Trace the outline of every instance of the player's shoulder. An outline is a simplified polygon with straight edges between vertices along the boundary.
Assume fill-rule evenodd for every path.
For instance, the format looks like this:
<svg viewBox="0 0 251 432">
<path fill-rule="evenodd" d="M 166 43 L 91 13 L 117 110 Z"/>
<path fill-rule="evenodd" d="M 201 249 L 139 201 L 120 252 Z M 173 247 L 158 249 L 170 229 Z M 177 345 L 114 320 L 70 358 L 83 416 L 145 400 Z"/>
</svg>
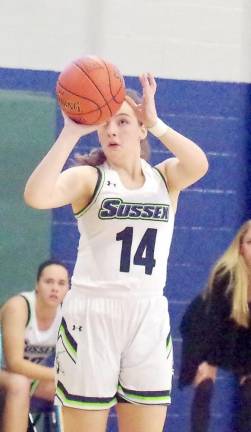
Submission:
<svg viewBox="0 0 251 432">
<path fill-rule="evenodd" d="M 67 173 L 69 175 L 79 175 L 84 176 L 93 175 L 97 174 L 98 168 L 93 166 L 87 165 L 78 165 L 67 168 L 64 172 L 65 173 Z"/>
<path fill-rule="evenodd" d="M 14 314 L 14 315 L 19 314 L 26 314 L 27 310 L 27 303 L 25 299 L 22 295 L 18 294 L 8 299 L 4 304 L 1 309 L 1 318 L 4 318 L 4 316 Z"/>
<path fill-rule="evenodd" d="M 87 165 L 82 165 L 78 166 L 74 166 L 69 168 L 62 172 L 61 176 L 63 182 L 66 182 L 66 184 L 71 185 L 72 183 L 72 187 L 77 186 L 75 185 L 80 185 L 81 189 L 83 187 L 89 186 L 91 187 L 96 184 L 99 174 L 98 168 L 96 167 L 91 166 Z"/>
<path fill-rule="evenodd" d="M 25 304 L 25 299 L 24 299 L 22 294 L 20 293 L 19 293 L 11 297 L 4 303 L 3 308 L 8 307 L 19 307 L 21 305 Z"/>
</svg>

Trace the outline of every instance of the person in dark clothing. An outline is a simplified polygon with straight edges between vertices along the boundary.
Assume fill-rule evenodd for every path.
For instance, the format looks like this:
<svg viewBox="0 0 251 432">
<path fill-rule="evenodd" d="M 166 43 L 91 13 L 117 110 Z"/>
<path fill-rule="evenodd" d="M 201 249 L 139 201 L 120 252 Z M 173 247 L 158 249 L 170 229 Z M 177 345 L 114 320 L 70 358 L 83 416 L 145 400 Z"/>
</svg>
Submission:
<svg viewBox="0 0 251 432">
<path fill-rule="evenodd" d="M 230 245 L 216 263 L 211 272 L 206 290 L 195 298 L 188 307 L 182 319 L 180 330 L 183 339 L 181 365 L 179 379 L 179 385 L 181 389 L 187 385 L 194 385 L 195 391 L 191 409 L 191 432 L 207 432 L 210 421 L 210 404 L 218 367 L 231 371 L 237 378 L 239 385 L 239 407 L 234 432 L 251 432 L 251 220 L 247 220 L 240 228 Z"/>
</svg>

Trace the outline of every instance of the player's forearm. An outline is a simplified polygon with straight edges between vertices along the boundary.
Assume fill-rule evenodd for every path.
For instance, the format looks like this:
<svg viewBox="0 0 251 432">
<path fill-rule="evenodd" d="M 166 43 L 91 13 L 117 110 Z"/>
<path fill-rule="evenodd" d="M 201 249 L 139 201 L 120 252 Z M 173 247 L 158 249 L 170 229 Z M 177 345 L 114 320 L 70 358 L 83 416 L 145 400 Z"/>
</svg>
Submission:
<svg viewBox="0 0 251 432">
<path fill-rule="evenodd" d="M 166 124 L 158 117 L 153 126 L 148 127 L 149 132 L 159 139 L 163 144 L 176 158 L 179 164 L 179 170 L 187 177 L 195 178 L 199 178 L 205 174 L 208 168 L 208 163 L 206 155 L 200 147 L 192 141 L 170 127 Z"/>
<path fill-rule="evenodd" d="M 66 128 L 64 128 L 55 143 L 43 159 L 35 169 L 29 178 L 26 184 L 24 194 L 25 202 L 29 205 L 36 208 L 50 208 L 50 198 L 53 197 L 54 192 L 57 180 L 69 155 L 78 141 L 80 137 L 77 133 L 73 133 Z"/>
<path fill-rule="evenodd" d="M 208 168 L 208 163 L 207 158 L 203 150 L 196 144 L 192 141 L 176 131 L 172 128 L 168 127 L 165 133 L 159 139 L 164 145 L 179 161 L 179 163 L 188 174 L 191 173 L 191 174 L 195 173 L 201 176 L 205 174 Z"/>
<path fill-rule="evenodd" d="M 8 362 L 7 363 L 7 370 L 13 373 L 14 373 L 26 376 L 27 378 L 41 380 L 54 380 L 55 373 L 53 368 L 51 368 L 33 363 L 31 361 L 23 359 L 21 360 L 17 360 L 13 359 L 12 361 Z"/>
</svg>

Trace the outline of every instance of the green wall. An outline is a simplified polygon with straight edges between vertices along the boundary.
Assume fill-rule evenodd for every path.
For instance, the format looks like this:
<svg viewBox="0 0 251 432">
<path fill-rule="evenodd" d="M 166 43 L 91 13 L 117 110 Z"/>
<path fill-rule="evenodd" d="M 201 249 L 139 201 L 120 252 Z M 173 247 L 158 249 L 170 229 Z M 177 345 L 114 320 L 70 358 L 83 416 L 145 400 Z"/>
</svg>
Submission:
<svg viewBox="0 0 251 432">
<path fill-rule="evenodd" d="M 34 287 L 36 270 L 39 263 L 49 257 L 50 245 L 50 234 L 51 216 L 50 211 L 39 211 L 27 207 L 23 200 L 23 191 L 26 180 L 36 165 L 46 152 L 55 138 L 55 128 L 56 102 L 49 95 L 19 91 L 0 91 L 0 175 L 1 195 L 0 218 L 0 273 L 1 277 L 0 302 L 2 302 L 15 293 L 24 290 L 29 290 Z"/>
</svg>

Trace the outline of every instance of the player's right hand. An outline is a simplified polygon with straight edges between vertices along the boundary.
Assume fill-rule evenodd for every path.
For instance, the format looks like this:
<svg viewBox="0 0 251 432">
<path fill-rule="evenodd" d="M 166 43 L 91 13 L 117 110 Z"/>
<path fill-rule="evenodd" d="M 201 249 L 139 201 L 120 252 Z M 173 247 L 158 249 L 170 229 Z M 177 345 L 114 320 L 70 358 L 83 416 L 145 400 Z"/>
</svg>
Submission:
<svg viewBox="0 0 251 432">
<path fill-rule="evenodd" d="M 70 119 L 62 110 L 61 112 L 64 119 L 64 128 L 80 137 L 86 135 L 95 131 L 97 131 L 99 125 L 89 125 L 79 124 Z"/>
</svg>

